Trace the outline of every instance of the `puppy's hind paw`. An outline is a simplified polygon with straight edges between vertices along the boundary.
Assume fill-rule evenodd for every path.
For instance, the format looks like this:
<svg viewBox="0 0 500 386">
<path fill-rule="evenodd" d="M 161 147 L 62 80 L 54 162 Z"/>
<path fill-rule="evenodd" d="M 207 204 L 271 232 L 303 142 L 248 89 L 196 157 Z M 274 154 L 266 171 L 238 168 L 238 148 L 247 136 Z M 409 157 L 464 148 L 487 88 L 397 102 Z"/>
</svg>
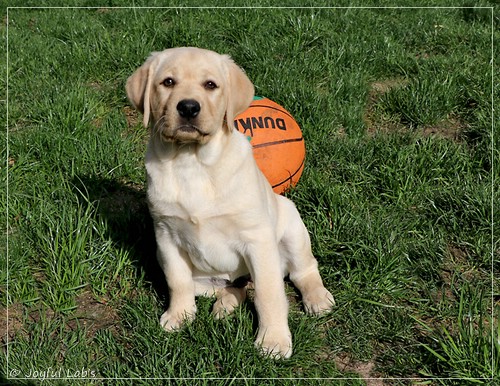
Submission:
<svg viewBox="0 0 500 386">
<path fill-rule="evenodd" d="M 308 314 L 315 315 L 323 315 L 329 312 L 335 304 L 334 298 L 330 292 L 324 287 L 320 287 L 311 292 L 304 296 L 303 301 L 305 310 Z"/>
<path fill-rule="evenodd" d="M 219 300 L 214 304 L 212 313 L 215 319 L 219 320 L 224 318 L 228 316 L 233 313 L 233 312 L 238 305 L 239 304 L 225 304 L 220 300 Z"/>
<path fill-rule="evenodd" d="M 245 300 L 246 296 L 246 288 L 244 287 L 242 288 L 228 287 L 221 290 L 218 295 L 215 304 L 214 304 L 212 313 L 216 319 L 221 319 L 233 313 L 234 310 Z"/>
</svg>

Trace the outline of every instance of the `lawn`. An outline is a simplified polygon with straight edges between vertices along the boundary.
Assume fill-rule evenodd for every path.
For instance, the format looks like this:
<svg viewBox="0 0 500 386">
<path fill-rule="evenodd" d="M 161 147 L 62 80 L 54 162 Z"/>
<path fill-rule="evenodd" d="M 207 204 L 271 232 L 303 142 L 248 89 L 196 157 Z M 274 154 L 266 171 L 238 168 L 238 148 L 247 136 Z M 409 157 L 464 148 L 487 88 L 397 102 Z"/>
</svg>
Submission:
<svg viewBox="0 0 500 386">
<path fill-rule="evenodd" d="M 459 6 L 448 8 L 319 8 L 317 1 L 312 8 L 231 8 L 233 2 L 205 1 L 228 8 L 113 8 L 121 2 L 71 1 L 64 3 L 95 8 L 43 8 L 58 2 L 26 0 L 22 5 L 36 5 L 42 8 L 8 8 L 3 0 L 1 32 L 5 60 L 0 61 L 2 143 L 0 218 L 5 227 L 0 240 L 0 384 L 75 384 L 326 385 L 493 384 L 500 375 L 500 231 L 492 224 L 500 222 L 499 114 L 493 110 L 500 97 L 498 69 L 499 10 L 487 1 L 426 1 L 420 5 Z M 199 298 L 197 319 L 177 333 L 166 333 L 159 327 L 159 317 L 168 305 L 168 289 L 155 258 L 155 241 L 145 199 L 144 154 L 148 133 L 125 97 L 124 82 L 151 52 L 177 46 L 199 46 L 231 55 L 254 82 L 257 95 L 265 96 L 286 107 L 302 128 L 307 150 L 305 169 L 299 184 L 286 195 L 295 202 L 309 231 L 324 282 L 338 303 L 330 314 L 319 318 L 305 315 L 296 290 L 287 284 L 294 349 L 292 358 L 278 361 L 260 356 L 253 346 L 257 318 L 251 297 L 229 319 L 217 321 L 210 316 L 212 299 Z M 271 6 L 272 1 L 260 0 L 252 5 Z M 381 1 L 376 6 L 395 5 L 393 1 Z M 166 3 L 136 1 L 134 5 Z M 335 5 L 353 5 L 346 0 Z"/>
</svg>

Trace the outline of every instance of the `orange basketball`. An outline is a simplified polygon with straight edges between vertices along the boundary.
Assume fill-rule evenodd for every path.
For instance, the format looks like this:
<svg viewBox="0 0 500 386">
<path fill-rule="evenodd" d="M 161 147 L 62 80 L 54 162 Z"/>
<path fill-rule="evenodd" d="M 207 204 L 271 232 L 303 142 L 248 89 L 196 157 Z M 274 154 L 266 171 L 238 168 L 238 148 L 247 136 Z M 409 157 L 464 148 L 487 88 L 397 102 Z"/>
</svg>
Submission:
<svg viewBox="0 0 500 386">
<path fill-rule="evenodd" d="M 300 127 L 288 111 L 278 104 L 267 98 L 255 97 L 248 109 L 236 117 L 234 121 L 236 129 L 246 135 L 253 147 L 253 152 L 257 165 L 266 177 L 276 193 L 281 194 L 297 183 L 303 171 L 305 158 L 305 148 L 304 141 Z"/>
</svg>

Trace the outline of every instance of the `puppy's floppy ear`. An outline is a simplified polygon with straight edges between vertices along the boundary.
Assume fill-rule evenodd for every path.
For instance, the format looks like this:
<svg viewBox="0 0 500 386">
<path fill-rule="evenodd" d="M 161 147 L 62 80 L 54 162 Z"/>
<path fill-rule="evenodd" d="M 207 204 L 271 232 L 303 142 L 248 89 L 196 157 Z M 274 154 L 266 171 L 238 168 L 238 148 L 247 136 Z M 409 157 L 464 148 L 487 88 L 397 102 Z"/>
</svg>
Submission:
<svg viewBox="0 0 500 386">
<path fill-rule="evenodd" d="M 158 52 L 153 52 L 143 65 L 136 70 L 128 79 L 126 83 L 126 91 L 129 99 L 136 109 L 143 113 L 143 123 L 146 128 L 149 124 L 150 110 L 151 109 L 150 102 L 150 97 L 153 78 L 158 62 Z"/>
<path fill-rule="evenodd" d="M 246 110 L 252 101 L 254 96 L 254 86 L 250 80 L 239 66 L 235 64 L 229 56 L 225 56 L 225 60 L 228 71 L 228 83 L 229 85 L 227 95 L 227 100 L 226 119 L 227 127 L 230 132 L 234 127 L 234 118 L 239 114 Z"/>
</svg>

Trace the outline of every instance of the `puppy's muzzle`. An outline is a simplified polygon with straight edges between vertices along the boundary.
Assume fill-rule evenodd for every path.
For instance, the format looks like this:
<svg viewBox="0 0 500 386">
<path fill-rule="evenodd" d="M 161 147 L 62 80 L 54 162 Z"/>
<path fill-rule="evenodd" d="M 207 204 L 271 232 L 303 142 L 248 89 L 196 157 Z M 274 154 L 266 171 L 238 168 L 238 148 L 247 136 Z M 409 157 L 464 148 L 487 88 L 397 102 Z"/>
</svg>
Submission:
<svg viewBox="0 0 500 386">
<path fill-rule="evenodd" d="M 196 99 L 184 99 L 177 103 L 176 109 L 179 115 L 179 119 L 176 126 L 173 131 L 173 135 L 166 136 L 166 140 L 172 140 L 182 142 L 204 142 L 209 135 L 199 125 L 199 117 L 201 110 L 201 105 Z"/>
<path fill-rule="evenodd" d="M 181 117 L 188 120 L 196 118 L 200 112 L 201 108 L 200 104 L 195 100 L 191 99 L 184 99 L 179 102 L 176 107 L 178 112 Z"/>
</svg>

